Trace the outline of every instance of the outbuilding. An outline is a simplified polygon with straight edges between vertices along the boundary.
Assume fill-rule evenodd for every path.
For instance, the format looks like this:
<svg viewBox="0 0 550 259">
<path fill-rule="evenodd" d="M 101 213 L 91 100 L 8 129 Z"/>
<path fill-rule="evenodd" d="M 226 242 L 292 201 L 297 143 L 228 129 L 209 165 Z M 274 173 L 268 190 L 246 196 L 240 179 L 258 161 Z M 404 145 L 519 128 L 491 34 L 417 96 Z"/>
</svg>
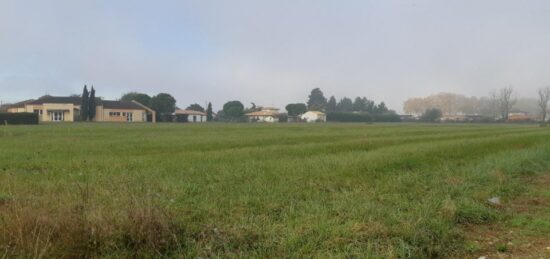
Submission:
<svg viewBox="0 0 550 259">
<path fill-rule="evenodd" d="M 309 111 L 301 115 L 300 116 L 301 120 L 307 122 L 326 122 L 326 114 L 322 112 L 318 111 Z"/>
<path fill-rule="evenodd" d="M 190 122 L 192 123 L 207 122 L 207 115 L 205 112 L 192 110 L 186 110 L 178 109 L 172 114 L 176 117 L 176 121 L 181 122 Z"/>
</svg>

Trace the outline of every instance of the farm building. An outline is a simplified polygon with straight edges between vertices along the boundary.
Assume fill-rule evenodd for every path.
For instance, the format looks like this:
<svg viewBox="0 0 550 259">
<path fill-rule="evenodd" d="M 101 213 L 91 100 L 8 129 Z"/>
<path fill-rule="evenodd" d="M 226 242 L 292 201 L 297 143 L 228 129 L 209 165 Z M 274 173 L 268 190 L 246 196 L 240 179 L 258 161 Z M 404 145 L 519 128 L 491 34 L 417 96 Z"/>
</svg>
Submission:
<svg viewBox="0 0 550 259">
<path fill-rule="evenodd" d="M 80 120 L 80 114 L 82 98 L 77 96 L 73 97 L 64 97 L 44 96 L 36 100 L 27 102 L 12 108 L 8 109 L 8 112 L 15 113 L 24 112 L 35 113 L 39 115 L 40 122 L 71 122 Z M 113 101 L 103 100 L 100 98 L 96 98 L 96 115 L 93 121 L 104 122 L 145 122 L 150 121 L 155 122 L 155 111 L 146 106 L 135 101 L 130 102 L 120 101 Z"/>
<path fill-rule="evenodd" d="M 173 114 L 176 118 L 177 121 L 182 122 L 189 122 L 193 123 L 198 122 L 206 122 L 207 120 L 207 114 L 204 112 L 191 110 L 187 110 L 177 109 Z"/>
<path fill-rule="evenodd" d="M 257 111 L 245 114 L 250 122 L 271 122 L 271 123 L 280 121 L 279 120 L 279 109 L 272 107 L 262 107 L 260 111 Z"/>
<path fill-rule="evenodd" d="M 301 119 L 306 122 L 326 122 L 326 114 L 322 112 L 318 111 L 309 111 L 301 115 L 300 116 Z"/>
</svg>

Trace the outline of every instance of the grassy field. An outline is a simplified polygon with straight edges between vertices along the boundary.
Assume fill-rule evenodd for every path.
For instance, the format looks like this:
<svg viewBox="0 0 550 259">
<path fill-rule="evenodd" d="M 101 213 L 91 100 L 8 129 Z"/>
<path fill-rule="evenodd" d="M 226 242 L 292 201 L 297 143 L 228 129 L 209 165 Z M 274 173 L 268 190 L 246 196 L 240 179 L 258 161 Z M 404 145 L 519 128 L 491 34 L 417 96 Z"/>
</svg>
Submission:
<svg viewBox="0 0 550 259">
<path fill-rule="evenodd" d="M 295 257 L 356 257 L 411 258 L 470 257 L 494 253 L 527 256 L 550 255 L 545 249 L 550 245 L 550 191 L 550 129 L 536 126 L 484 125 L 440 125 L 398 124 L 393 125 L 337 124 L 312 125 L 296 124 L 261 125 L 257 124 L 74 124 L 0 127 L 0 257 Z M 500 197 L 501 205 L 490 205 L 486 199 Z"/>
</svg>

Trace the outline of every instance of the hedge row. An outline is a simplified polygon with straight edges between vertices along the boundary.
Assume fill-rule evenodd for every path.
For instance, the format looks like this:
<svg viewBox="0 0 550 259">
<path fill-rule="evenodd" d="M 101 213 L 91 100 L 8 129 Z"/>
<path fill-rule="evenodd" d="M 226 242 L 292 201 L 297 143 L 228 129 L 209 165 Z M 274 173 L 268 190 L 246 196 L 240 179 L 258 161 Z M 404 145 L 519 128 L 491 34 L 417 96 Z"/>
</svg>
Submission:
<svg viewBox="0 0 550 259">
<path fill-rule="evenodd" d="M 37 124 L 39 123 L 39 119 L 37 114 L 33 113 L 0 113 L 0 124 L 3 125 L 7 124 L 9 125 L 30 124 Z"/>
<path fill-rule="evenodd" d="M 361 113 L 341 112 L 329 112 L 331 113 L 327 113 L 327 121 L 338 122 L 371 122 L 373 121 L 373 117 L 369 114 L 365 113 Z"/>
<path fill-rule="evenodd" d="M 327 114 L 327 121 L 338 122 L 401 122 L 399 115 L 391 112 L 382 114 L 373 114 L 373 115 L 366 113 L 341 112 L 340 112 L 331 112 Z"/>
</svg>

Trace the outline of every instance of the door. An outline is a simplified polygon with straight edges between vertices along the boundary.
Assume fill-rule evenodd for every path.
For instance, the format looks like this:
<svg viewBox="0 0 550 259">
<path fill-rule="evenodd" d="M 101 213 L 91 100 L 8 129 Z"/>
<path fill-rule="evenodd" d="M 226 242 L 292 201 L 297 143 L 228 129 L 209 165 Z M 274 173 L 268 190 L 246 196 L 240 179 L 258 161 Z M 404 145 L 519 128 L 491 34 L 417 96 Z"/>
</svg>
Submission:
<svg viewBox="0 0 550 259">
<path fill-rule="evenodd" d="M 53 122 L 57 122 L 64 121 L 64 112 L 60 111 L 54 111 L 50 112 L 50 120 Z"/>
<path fill-rule="evenodd" d="M 132 112 L 128 112 L 127 114 L 126 112 L 127 118 L 127 122 L 132 122 L 133 120 L 133 113 Z"/>
</svg>

